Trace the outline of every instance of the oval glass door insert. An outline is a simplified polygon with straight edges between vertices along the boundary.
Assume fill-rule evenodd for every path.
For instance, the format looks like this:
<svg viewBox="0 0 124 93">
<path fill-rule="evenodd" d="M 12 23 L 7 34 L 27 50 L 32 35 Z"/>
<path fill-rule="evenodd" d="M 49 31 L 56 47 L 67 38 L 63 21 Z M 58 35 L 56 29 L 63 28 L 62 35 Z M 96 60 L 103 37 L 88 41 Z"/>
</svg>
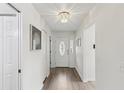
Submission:
<svg viewBox="0 0 124 93">
<path fill-rule="evenodd" d="M 59 51 L 61 56 L 63 56 L 65 52 L 65 44 L 62 40 L 59 45 Z"/>
</svg>

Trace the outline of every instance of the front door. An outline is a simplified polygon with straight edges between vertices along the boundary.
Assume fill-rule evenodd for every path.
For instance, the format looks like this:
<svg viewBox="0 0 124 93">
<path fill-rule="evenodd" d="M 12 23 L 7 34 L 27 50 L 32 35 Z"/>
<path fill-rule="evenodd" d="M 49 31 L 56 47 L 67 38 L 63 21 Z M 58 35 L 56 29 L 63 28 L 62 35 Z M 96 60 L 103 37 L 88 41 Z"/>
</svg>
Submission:
<svg viewBox="0 0 124 93">
<path fill-rule="evenodd" d="M 64 38 L 56 38 L 56 47 L 55 51 L 56 49 L 55 55 L 56 63 L 56 67 L 68 67 L 69 62 L 68 61 L 69 50 L 68 47 L 69 49 L 68 44 L 68 39 Z"/>
</svg>

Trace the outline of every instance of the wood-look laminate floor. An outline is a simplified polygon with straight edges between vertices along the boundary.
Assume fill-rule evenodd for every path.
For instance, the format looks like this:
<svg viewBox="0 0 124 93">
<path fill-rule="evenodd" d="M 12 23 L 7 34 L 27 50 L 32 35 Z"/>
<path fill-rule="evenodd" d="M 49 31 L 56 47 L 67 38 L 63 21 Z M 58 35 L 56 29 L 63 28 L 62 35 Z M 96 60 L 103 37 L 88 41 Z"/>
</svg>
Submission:
<svg viewBox="0 0 124 93">
<path fill-rule="evenodd" d="M 49 77 L 45 80 L 43 90 L 88 90 L 95 89 L 95 82 L 88 82 L 86 83 L 82 82 L 76 70 L 74 69 L 76 68 L 52 68 L 50 73 Z"/>
</svg>

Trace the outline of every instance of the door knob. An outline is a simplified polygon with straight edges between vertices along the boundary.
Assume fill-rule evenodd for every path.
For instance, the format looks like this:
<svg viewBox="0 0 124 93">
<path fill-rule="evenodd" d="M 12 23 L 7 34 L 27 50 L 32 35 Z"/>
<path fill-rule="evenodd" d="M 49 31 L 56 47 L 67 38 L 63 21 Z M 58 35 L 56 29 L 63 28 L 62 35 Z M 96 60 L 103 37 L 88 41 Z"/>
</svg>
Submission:
<svg viewBox="0 0 124 93">
<path fill-rule="evenodd" d="M 95 49 L 95 44 L 93 44 L 93 49 Z"/>
</svg>

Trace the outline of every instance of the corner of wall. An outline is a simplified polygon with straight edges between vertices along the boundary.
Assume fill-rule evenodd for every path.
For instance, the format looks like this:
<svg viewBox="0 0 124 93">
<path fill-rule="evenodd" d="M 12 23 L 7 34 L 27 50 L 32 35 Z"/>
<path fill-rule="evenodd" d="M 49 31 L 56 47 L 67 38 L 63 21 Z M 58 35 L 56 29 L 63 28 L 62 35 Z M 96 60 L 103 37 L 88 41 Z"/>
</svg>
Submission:
<svg viewBox="0 0 124 93">
<path fill-rule="evenodd" d="M 78 65 L 75 65 L 75 69 L 76 69 L 82 81 L 84 81 L 83 76 L 80 71 L 78 67 L 76 66 Z"/>
</svg>

